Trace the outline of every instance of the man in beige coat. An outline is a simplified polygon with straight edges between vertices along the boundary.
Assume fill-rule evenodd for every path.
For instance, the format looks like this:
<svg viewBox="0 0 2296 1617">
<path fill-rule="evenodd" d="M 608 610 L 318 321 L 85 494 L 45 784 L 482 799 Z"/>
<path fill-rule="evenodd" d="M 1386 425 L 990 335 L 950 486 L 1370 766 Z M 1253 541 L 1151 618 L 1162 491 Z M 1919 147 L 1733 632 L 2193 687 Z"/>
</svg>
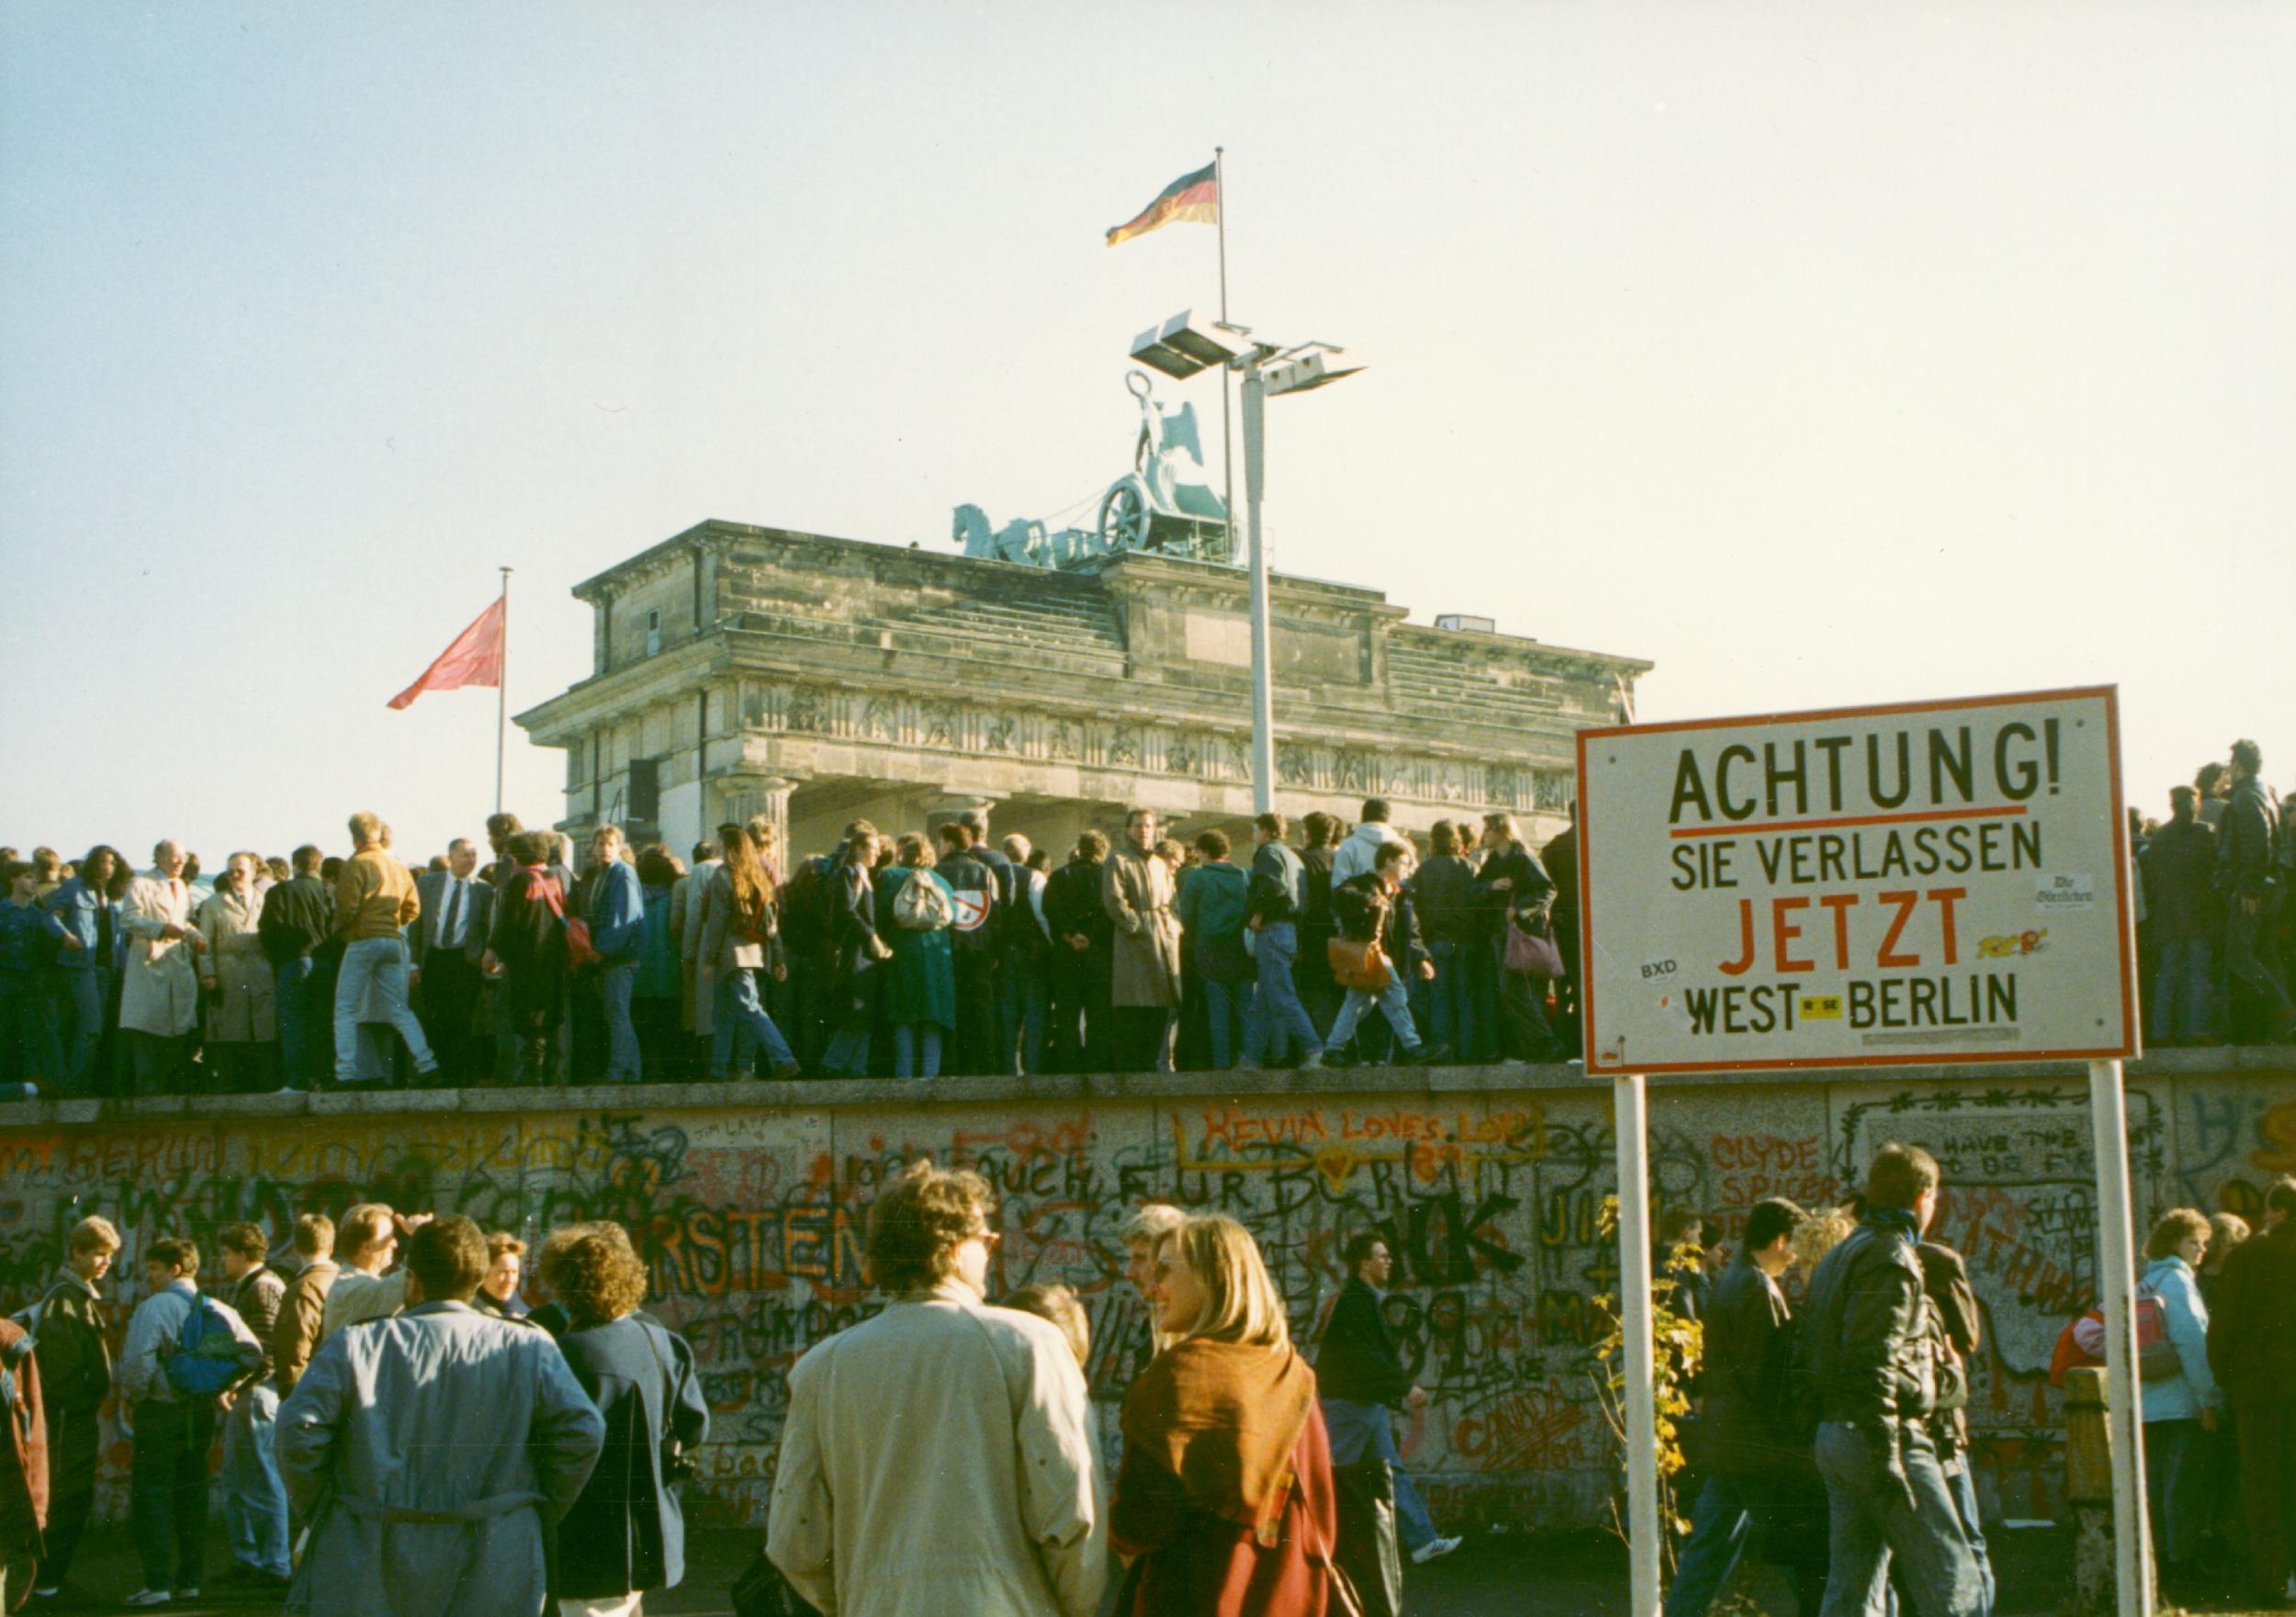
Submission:
<svg viewBox="0 0 2296 1617">
<path fill-rule="evenodd" d="M 1065 1337 L 1047 1320 L 984 1304 L 994 1231 L 995 1194 L 978 1175 L 918 1162 L 893 1183 L 871 1209 L 868 1249 L 873 1284 L 892 1299 L 877 1317 L 815 1345 L 793 1368 L 770 1514 L 768 1554 L 803 1599 L 839 1617 L 1091 1617 L 1105 1593 L 1108 1556 L 1103 1482 L 1086 1385 Z"/>
<path fill-rule="evenodd" d="M 129 1039 L 135 1094 L 160 1092 L 175 1077 L 187 1054 L 186 1039 L 197 1026 L 200 981 L 193 957 L 205 944 L 193 924 L 195 893 L 183 877 L 186 856 L 178 843 L 168 839 L 154 847 L 154 870 L 130 881 L 120 904 L 120 928 L 128 941 L 120 1005 L 120 1027 Z"/>
<path fill-rule="evenodd" d="M 1172 1027 L 1181 998 L 1181 929 L 1174 908 L 1175 888 L 1170 867 L 1153 854 L 1159 826 L 1154 811 L 1136 807 L 1127 817 L 1125 841 L 1116 847 L 1104 865 L 1103 903 L 1114 927 L 1111 996 L 1117 1026 L 1117 1061 L 1120 1071 L 1169 1070 Z"/>
</svg>

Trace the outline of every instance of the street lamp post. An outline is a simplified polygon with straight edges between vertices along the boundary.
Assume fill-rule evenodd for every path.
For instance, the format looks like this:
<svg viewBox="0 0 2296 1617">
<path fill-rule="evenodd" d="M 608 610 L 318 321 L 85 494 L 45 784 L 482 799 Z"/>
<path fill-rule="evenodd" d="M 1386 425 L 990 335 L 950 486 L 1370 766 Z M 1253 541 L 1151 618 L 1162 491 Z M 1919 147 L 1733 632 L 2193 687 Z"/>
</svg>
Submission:
<svg viewBox="0 0 2296 1617">
<path fill-rule="evenodd" d="M 1242 376 L 1252 671 L 1252 769 L 1255 815 L 1273 810 L 1276 781 L 1272 703 L 1272 629 L 1261 514 L 1265 483 L 1264 402 L 1268 396 L 1316 389 L 1365 368 L 1361 365 L 1334 366 L 1330 359 L 1344 350 L 1319 341 L 1285 348 L 1251 337 L 1249 328 L 1223 321 L 1199 324 L 1186 311 L 1135 338 L 1131 353 L 1136 360 L 1178 380 L 1212 367 L 1234 368 Z"/>
<path fill-rule="evenodd" d="M 1272 635 L 1268 580 L 1261 520 L 1265 477 L 1264 424 L 1266 385 L 1257 351 L 1249 351 L 1243 361 L 1242 402 L 1249 579 L 1250 643 L 1252 675 L 1252 768 L 1254 816 L 1272 813 L 1276 780 L 1272 703 Z"/>
</svg>

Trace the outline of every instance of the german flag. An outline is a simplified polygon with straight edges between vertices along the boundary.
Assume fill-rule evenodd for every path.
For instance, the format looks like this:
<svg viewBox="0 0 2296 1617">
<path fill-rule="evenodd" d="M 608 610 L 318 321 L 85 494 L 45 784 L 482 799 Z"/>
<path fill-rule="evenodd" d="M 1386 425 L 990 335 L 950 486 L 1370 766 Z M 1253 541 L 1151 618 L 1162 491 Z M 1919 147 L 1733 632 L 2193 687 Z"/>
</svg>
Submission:
<svg viewBox="0 0 2296 1617">
<path fill-rule="evenodd" d="M 1176 221 L 1218 222 L 1219 206 L 1217 163 L 1183 175 L 1172 183 L 1133 219 L 1107 230 L 1107 244 L 1111 246 Z"/>
</svg>

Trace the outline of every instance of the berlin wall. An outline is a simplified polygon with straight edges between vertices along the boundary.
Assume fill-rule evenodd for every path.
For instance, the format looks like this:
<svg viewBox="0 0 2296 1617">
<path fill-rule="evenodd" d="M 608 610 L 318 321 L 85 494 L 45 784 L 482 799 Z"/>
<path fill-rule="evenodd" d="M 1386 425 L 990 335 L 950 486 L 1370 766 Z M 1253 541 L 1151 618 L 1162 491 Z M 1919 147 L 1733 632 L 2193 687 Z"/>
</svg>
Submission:
<svg viewBox="0 0 2296 1617">
<path fill-rule="evenodd" d="M 1615 1248 L 1598 1234 L 1600 1202 L 1615 1190 L 1609 1083 L 1550 1068 L 1273 1075 L 1136 1078 L 572 1090 L 530 1091 L 45 1103 L 0 1106 L 0 1308 L 19 1308 L 57 1265 L 72 1221 L 99 1212 L 121 1228 L 127 1248 L 107 1288 L 117 1330 L 142 1292 L 138 1255 L 162 1234 L 193 1235 L 215 1280 L 218 1229 L 251 1218 L 284 1239 L 295 1214 L 381 1198 L 402 1209 L 456 1212 L 529 1238 L 581 1218 L 613 1218 L 629 1226 L 652 1270 L 651 1309 L 692 1342 L 715 1415 L 694 1488 L 704 1519 L 762 1521 L 791 1364 L 803 1348 L 872 1311 L 862 1263 L 866 1208 L 880 1184 L 917 1153 L 978 1169 L 1003 1197 L 993 1289 L 1058 1280 L 1081 1292 L 1094 1325 L 1090 1378 L 1108 1424 L 1146 1352 L 1144 1316 L 1121 1278 L 1120 1220 L 1145 1198 L 1232 1214 L 1258 1233 L 1301 1336 L 1341 1278 L 1340 1248 L 1356 1231 L 1379 1230 L 1398 1257 L 1388 1316 L 1433 1406 L 1412 1465 L 1446 1525 L 1588 1526 L 1604 1516 L 1612 1449 L 1588 1374 L 1598 1294 L 1616 1291 Z M 2044 1371 L 2059 1328 L 2096 1293 L 2094 1168 L 2083 1076 L 2062 1068 L 1940 1069 L 1854 1083 L 1797 1074 L 1653 1082 L 1649 1117 L 1654 1200 L 1739 1219 L 1766 1195 L 1827 1203 L 1885 1139 L 1926 1144 L 1943 1163 L 1947 1188 L 1938 1233 L 1966 1255 L 1988 1325 L 1971 1409 L 1988 1517 L 2052 1517 L 2059 1481 L 2059 1412 Z M 2296 1170 L 2296 1051 L 2173 1053 L 2131 1069 L 2130 1146 L 2139 1218 L 2178 1204 L 2252 1213 L 2273 1175 Z M 123 1516 L 129 1445 L 115 1419 L 107 1429 L 102 1510 Z"/>
</svg>

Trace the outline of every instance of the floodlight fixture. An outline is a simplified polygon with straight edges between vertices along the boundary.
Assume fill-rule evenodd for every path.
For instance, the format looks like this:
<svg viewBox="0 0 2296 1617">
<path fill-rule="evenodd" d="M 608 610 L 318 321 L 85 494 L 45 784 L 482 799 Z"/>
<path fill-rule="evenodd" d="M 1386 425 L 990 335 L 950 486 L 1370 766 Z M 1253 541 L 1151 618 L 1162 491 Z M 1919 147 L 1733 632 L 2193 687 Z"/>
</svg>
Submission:
<svg viewBox="0 0 2296 1617">
<path fill-rule="evenodd" d="M 1269 396 L 1316 389 L 1368 368 L 1361 364 L 1343 365 L 1333 364 L 1333 357 L 1346 352 L 1339 345 L 1312 342 L 1280 354 L 1261 367 L 1265 387 Z"/>
<path fill-rule="evenodd" d="M 1193 311 L 1183 311 L 1135 337 L 1130 353 L 1134 360 L 1176 379 L 1185 379 L 1209 368 L 1221 368 L 1232 364 L 1251 348 L 1245 329 L 1198 318 Z"/>
</svg>

